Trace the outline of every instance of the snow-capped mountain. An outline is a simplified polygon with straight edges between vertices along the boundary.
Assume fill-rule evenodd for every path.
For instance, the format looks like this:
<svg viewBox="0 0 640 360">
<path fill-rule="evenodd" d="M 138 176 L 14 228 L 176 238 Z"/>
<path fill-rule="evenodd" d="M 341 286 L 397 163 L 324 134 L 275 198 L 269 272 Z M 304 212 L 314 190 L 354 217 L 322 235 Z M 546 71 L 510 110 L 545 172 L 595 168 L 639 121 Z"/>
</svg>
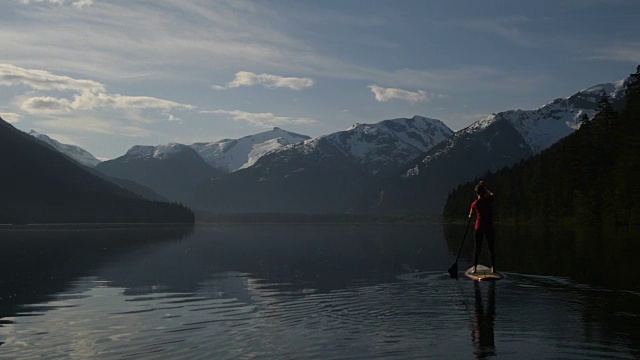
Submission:
<svg viewBox="0 0 640 360">
<path fill-rule="evenodd" d="M 100 163 L 101 161 L 94 157 L 92 154 L 78 146 L 66 144 L 63 144 L 54 139 L 53 139 L 46 135 L 37 132 L 32 129 L 28 134 L 48 144 L 60 152 L 68 156 L 74 160 L 84 165 L 88 166 L 93 167 Z"/>
<path fill-rule="evenodd" d="M 410 119 L 393 119 L 374 124 L 357 124 L 346 130 L 311 139 L 270 152 L 259 159 L 254 165 L 209 182 L 201 187 L 193 199 L 195 206 L 218 212 L 296 212 L 309 213 L 349 211 L 345 209 L 372 179 L 391 172 L 396 172 L 405 164 L 444 140 L 454 132 L 438 120 L 416 116 Z"/>
<path fill-rule="evenodd" d="M 350 158 L 374 174 L 404 163 L 427 151 L 453 134 L 452 130 L 439 120 L 417 116 L 410 119 L 402 118 L 387 120 L 373 124 L 356 124 L 344 131 L 331 134 L 318 138 L 306 141 L 300 145 L 300 150 L 307 153 L 315 147 L 315 143 L 322 137 Z"/>
<path fill-rule="evenodd" d="M 436 214 L 440 212 L 449 191 L 457 185 L 472 180 L 488 171 L 495 171 L 541 152 L 579 128 L 580 124 L 579 118 L 585 113 L 591 119 L 596 112 L 597 104 L 603 90 L 607 92 L 615 105 L 623 99 L 626 80 L 613 83 L 596 85 L 568 97 L 557 99 L 535 110 L 510 110 L 488 116 L 457 132 L 450 138 L 429 151 L 423 159 L 408 169 L 399 177 L 381 188 L 379 194 L 371 194 L 369 203 L 364 207 L 378 206 L 386 211 L 395 213 L 399 211 Z M 420 202 L 413 201 L 414 198 L 421 198 Z"/>
<path fill-rule="evenodd" d="M 518 110 L 506 111 L 486 118 L 472 125 L 469 131 L 473 131 L 477 127 L 481 127 L 496 120 L 496 117 L 506 118 L 523 137 L 533 152 L 538 153 L 547 148 L 579 128 L 580 124 L 580 117 L 585 113 L 590 119 L 595 115 L 597 103 L 603 91 L 608 93 L 613 102 L 624 97 L 624 80 L 613 83 L 597 85 L 581 91 L 569 97 L 557 99 L 535 110 L 524 111 Z"/>
<path fill-rule="evenodd" d="M 176 143 L 170 143 L 164 145 L 152 146 L 136 145 L 129 149 L 125 155 L 119 159 L 125 161 L 129 161 L 135 159 L 140 159 L 145 160 L 155 159 L 159 160 L 168 159 L 178 156 L 183 152 L 190 153 L 188 146 Z"/>
<path fill-rule="evenodd" d="M 222 175 L 220 171 L 212 167 L 203 160 L 198 153 L 187 145 L 173 143 L 159 146 L 145 146 L 137 145 L 128 150 L 126 154 L 118 158 L 97 164 L 96 169 L 108 176 L 130 180 L 150 188 L 162 196 L 173 201 L 184 201 L 195 187 L 205 180 Z"/>
<path fill-rule="evenodd" d="M 585 113 L 590 119 L 595 115 L 598 101 L 603 91 L 609 94 L 613 102 L 624 98 L 625 81 L 621 80 L 614 83 L 600 84 L 583 90 L 569 97 L 559 98 L 535 110 L 510 110 L 490 115 L 474 123 L 468 127 L 458 132 L 439 149 L 426 157 L 422 162 L 426 164 L 441 156 L 447 156 L 449 151 L 456 146 L 461 146 L 457 143 L 462 139 L 467 139 L 475 134 L 485 133 L 494 123 L 505 122 L 511 126 L 517 131 L 525 142 L 525 146 L 519 145 L 530 150 L 534 155 L 541 152 L 579 128 L 580 124 L 579 118 Z M 499 133 L 494 133 L 492 138 L 485 143 L 487 149 L 491 146 L 491 142 L 496 140 L 503 141 L 508 140 L 502 138 Z M 490 170 L 497 170 L 494 165 Z"/>
<path fill-rule="evenodd" d="M 309 136 L 292 133 L 276 127 L 272 130 L 236 139 L 225 139 L 220 141 L 208 143 L 195 143 L 189 146 L 197 151 L 207 163 L 214 167 L 226 172 L 232 172 L 253 165 L 257 160 L 268 152 L 276 150 L 285 146 L 303 141 L 309 139 Z"/>
<path fill-rule="evenodd" d="M 320 161 L 331 153 L 337 153 L 374 175 L 380 172 L 387 172 L 410 161 L 451 136 L 454 132 L 439 120 L 419 116 L 415 116 L 411 119 L 403 118 L 391 119 L 372 124 L 355 124 L 346 130 L 321 136 L 274 151 L 272 158 L 278 161 L 287 161 L 298 156 L 311 156 Z M 267 166 L 261 163 L 261 167 Z"/>
</svg>

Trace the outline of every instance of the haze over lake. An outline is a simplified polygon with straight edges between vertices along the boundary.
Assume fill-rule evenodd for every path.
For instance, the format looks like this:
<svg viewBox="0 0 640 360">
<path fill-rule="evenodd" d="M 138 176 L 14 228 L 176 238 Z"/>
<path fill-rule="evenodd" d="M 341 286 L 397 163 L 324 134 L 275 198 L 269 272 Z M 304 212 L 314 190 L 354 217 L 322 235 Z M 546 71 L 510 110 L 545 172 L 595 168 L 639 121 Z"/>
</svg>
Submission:
<svg viewBox="0 0 640 360">
<path fill-rule="evenodd" d="M 463 277 L 454 281 L 446 273 L 462 240 L 463 226 L 419 225 L 315 224 L 236 224 L 187 227 L 80 229 L 0 229 L 2 261 L 0 265 L 0 358 L 273 358 L 398 358 L 548 358 L 637 358 L 640 354 L 640 313 L 636 306 L 640 298 L 639 284 L 628 275 L 638 250 L 637 233 L 628 230 L 579 232 L 549 228 L 540 230 L 501 226 L 498 236 L 498 262 L 507 278 L 494 283 L 475 283 Z M 472 248 L 465 246 L 459 268 L 466 269 Z"/>
</svg>

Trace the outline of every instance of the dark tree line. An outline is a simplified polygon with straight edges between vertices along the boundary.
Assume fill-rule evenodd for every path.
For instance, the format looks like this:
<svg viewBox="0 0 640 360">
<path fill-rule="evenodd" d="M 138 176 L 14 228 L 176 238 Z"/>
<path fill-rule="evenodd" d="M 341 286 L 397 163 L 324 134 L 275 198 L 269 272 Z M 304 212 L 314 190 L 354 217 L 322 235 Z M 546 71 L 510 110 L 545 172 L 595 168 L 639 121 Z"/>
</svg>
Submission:
<svg viewBox="0 0 640 360">
<path fill-rule="evenodd" d="M 67 223 L 191 223 L 195 221 L 194 212 L 180 204 L 149 201 L 145 199 L 124 197 L 106 193 L 71 193 L 48 195 L 38 198 L 24 196 L 11 199 L 7 198 L 0 210 L 0 224 Z"/>
<path fill-rule="evenodd" d="M 602 92 L 596 114 L 590 121 L 582 117 L 580 129 L 535 157 L 522 161 L 515 166 L 481 176 L 492 190 L 498 194 L 498 205 L 496 209 L 496 220 L 504 222 L 533 223 L 558 223 L 579 224 L 592 223 L 615 224 L 640 224 L 640 65 L 635 73 L 631 75 L 625 95 L 626 107 L 619 113 L 615 111 L 607 94 Z M 443 211 L 443 218 L 448 221 L 462 219 L 468 212 L 468 207 L 473 198 L 473 182 L 459 186 L 450 193 Z"/>
</svg>

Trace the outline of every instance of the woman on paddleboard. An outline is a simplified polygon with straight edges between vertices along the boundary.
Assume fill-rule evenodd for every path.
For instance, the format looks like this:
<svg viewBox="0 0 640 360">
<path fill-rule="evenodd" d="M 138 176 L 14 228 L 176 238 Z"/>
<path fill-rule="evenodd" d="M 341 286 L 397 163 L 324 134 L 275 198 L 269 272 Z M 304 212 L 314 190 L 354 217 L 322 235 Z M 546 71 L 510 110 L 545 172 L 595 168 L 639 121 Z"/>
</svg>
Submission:
<svg viewBox="0 0 640 360">
<path fill-rule="evenodd" d="M 481 180 L 475 188 L 477 199 L 471 205 L 469 216 L 471 218 L 475 211 L 476 217 L 475 228 L 474 261 L 474 265 L 472 273 L 476 272 L 479 257 L 482 245 L 483 238 L 486 237 L 490 254 L 491 266 L 491 272 L 496 273 L 495 252 L 495 233 L 493 221 L 493 213 L 494 193 L 488 190 Z"/>
</svg>

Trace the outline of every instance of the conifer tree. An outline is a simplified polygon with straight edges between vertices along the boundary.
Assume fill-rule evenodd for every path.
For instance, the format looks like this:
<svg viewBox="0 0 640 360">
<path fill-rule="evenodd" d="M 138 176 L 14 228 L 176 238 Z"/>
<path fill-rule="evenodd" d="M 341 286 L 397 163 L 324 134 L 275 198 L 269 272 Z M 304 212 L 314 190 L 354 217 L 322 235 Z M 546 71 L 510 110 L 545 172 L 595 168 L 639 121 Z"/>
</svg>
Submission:
<svg viewBox="0 0 640 360">
<path fill-rule="evenodd" d="M 628 84 L 625 99 L 626 97 L 626 103 L 625 114 L 629 119 L 629 117 L 637 119 L 640 115 L 640 105 L 636 99 L 640 99 L 640 65 L 637 66 L 636 73 L 630 75 L 629 83 Z"/>
<path fill-rule="evenodd" d="M 612 105 L 610 100 L 610 96 L 603 90 L 600 95 L 600 99 L 597 104 L 596 110 L 596 114 L 592 120 L 596 124 L 597 132 L 601 132 L 608 133 L 612 124 L 616 123 L 618 119 L 618 114 L 614 109 Z"/>
</svg>

